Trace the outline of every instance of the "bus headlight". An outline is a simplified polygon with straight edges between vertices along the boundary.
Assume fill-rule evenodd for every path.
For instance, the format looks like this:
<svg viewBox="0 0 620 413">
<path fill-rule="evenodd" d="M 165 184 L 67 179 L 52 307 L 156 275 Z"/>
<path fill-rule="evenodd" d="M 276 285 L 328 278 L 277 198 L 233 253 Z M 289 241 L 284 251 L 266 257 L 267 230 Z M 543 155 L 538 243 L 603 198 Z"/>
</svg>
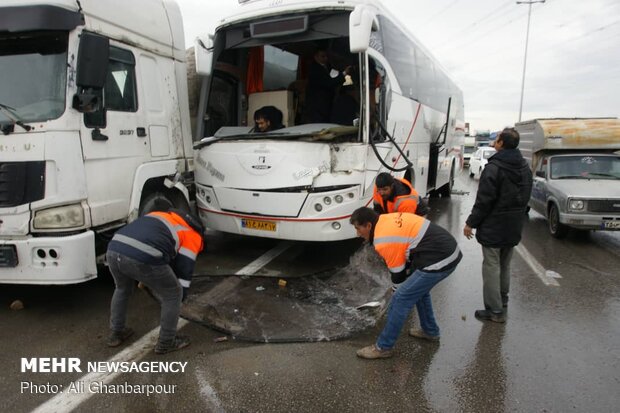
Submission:
<svg viewBox="0 0 620 413">
<path fill-rule="evenodd" d="M 578 211 L 580 211 L 584 209 L 584 202 L 583 200 L 575 199 L 570 199 L 569 202 L 569 210 Z"/>
<path fill-rule="evenodd" d="M 52 229 L 71 228 L 82 227 L 85 223 L 83 207 L 79 204 L 73 205 L 51 208 L 35 212 L 33 223 L 33 227 L 36 229 Z"/>
<path fill-rule="evenodd" d="M 331 198 L 326 196 L 326 197 L 323 198 L 323 202 L 327 205 L 330 205 L 332 201 L 331 202 Z"/>
<path fill-rule="evenodd" d="M 341 203 L 343 202 L 343 198 L 342 195 L 336 195 L 334 198 L 336 202 L 337 203 Z"/>
</svg>

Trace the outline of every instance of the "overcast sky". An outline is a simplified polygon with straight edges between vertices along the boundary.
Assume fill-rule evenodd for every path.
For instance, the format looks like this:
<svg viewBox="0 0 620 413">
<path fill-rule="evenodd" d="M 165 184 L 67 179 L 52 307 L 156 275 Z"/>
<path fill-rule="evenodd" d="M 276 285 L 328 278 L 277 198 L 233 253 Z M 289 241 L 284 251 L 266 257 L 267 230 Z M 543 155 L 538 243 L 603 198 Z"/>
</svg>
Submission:
<svg viewBox="0 0 620 413">
<path fill-rule="evenodd" d="M 465 121 L 469 122 L 472 129 L 485 129 L 496 130 L 515 123 L 518 119 L 528 6 L 516 4 L 515 0 L 384 0 L 383 2 L 436 57 L 463 91 L 465 103 Z M 538 117 L 567 117 L 620 116 L 620 0 L 548 0 L 543 4 L 533 4 L 532 9 L 522 120 Z M 235 11 L 239 6 L 236 0 L 178 0 L 184 17 L 186 42 L 189 47 L 197 35 L 214 26 L 218 19 Z"/>
</svg>

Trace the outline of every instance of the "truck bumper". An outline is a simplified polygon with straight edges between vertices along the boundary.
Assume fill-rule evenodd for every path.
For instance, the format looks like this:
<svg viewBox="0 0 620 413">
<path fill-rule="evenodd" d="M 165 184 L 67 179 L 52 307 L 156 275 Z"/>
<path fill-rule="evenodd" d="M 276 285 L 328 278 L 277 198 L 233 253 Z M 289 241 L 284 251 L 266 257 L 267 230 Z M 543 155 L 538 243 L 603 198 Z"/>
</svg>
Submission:
<svg viewBox="0 0 620 413">
<path fill-rule="evenodd" d="M 573 228 L 588 230 L 620 230 L 620 216 L 616 215 L 600 215 L 578 214 L 563 214 L 559 217 L 561 223 Z"/>
<path fill-rule="evenodd" d="M 0 240 L 0 283 L 19 284 L 39 284 L 43 285 L 58 284 L 72 284 L 84 282 L 95 278 L 97 274 L 95 255 L 95 239 L 93 231 L 87 231 L 76 235 L 48 237 L 30 237 Z"/>
</svg>

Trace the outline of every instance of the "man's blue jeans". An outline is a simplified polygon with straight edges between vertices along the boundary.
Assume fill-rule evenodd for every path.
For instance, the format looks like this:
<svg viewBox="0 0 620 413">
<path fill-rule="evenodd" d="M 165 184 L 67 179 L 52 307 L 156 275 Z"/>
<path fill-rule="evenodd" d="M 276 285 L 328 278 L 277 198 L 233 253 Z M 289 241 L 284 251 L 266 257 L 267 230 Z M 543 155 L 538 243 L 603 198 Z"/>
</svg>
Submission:
<svg viewBox="0 0 620 413">
<path fill-rule="evenodd" d="M 182 298 L 182 288 L 175 274 L 169 265 L 151 265 L 143 263 L 112 251 L 107 251 L 107 261 L 116 286 L 111 302 L 111 308 L 110 327 L 112 331 L 121 331 L 125 328 L 127 308 L 130 296 L 134 290 L 135 281 L 143 282 L 152 292 L 161 303 L 159 343 L 168 343 L 175 339 Z"/>
<path fill-rule="evenodd" d="M 433 313 L 430 291 L 434 286 L 453 272 L 456 267 L 447 271 L 441 272 L 426 272 L 421 270 L 417 270 L 406 279 L 398 288 L 392 297 L 389 307 L 386 323 L 383 330 L 379 336 L 376 343 L 377 347 L 383 350 L 393 348 L 402 328 L 414 305 L 416 306 L 419 317 L 422 330 L 427 334 L 433 336 L 439 336 L 440 332 Z"/>
</svg>

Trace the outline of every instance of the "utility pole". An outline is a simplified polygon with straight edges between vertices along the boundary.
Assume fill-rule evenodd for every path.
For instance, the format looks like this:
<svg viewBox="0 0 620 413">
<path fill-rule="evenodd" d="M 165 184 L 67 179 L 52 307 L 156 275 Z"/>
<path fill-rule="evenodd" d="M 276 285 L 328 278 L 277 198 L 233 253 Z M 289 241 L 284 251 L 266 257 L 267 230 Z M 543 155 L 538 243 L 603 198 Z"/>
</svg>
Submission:
<svg viewBox="0 0 620 413">
<path fill-rule="evenodd" d="M 528 17 L 527 24 L 526 37 L 524 57 L 522 79 L 521 92 L 518 121 L 520 122 L 522 117 L 522 112 L 524 92 L 524 87 L 526 68 L 527 57 L 529 37 L 529 33 L 531 13 L 532 4 L 537 3 L 545 3 L 546 0 L 533 0 L 529 1 L 517 1 L 516 4 L 528 4 Z"/>
</svg>

